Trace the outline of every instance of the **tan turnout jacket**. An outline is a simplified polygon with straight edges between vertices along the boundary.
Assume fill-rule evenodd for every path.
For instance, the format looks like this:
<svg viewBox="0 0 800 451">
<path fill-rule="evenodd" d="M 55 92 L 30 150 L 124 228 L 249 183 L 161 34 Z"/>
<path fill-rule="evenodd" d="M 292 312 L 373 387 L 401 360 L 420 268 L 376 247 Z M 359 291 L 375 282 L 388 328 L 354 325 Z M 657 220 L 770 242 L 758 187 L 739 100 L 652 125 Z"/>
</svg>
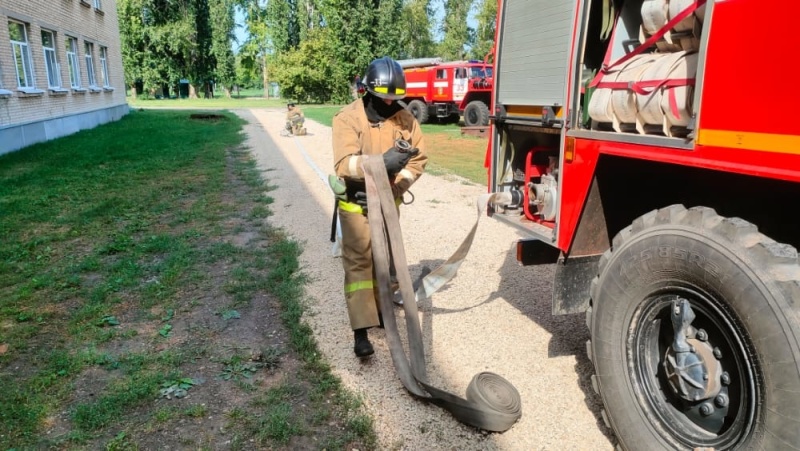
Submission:
<svg viewBox="0 0 800 451">
<path fill-rule="evenodd" d="M 392 147 L 396 139 L 401 137 L 409 142 L 413 148 L 418 148 L 419 152 L 395 178 L 394 183 L 399 190 L 396 195 L 405 192 L 422 174 L 428 159 L 422 134 L 419 125 L 411 113 L 403 109 L 378 126 L 372 126 L 368 121 L 362 100 L 360 98 L 341 109 L 333 119 L 333 139 L 334 167 L 337 175 L 347 180 L 364 181 L 364 174 L 360 164 L 361 155 L 369 155 L 382 154 Z"/>
</svg>

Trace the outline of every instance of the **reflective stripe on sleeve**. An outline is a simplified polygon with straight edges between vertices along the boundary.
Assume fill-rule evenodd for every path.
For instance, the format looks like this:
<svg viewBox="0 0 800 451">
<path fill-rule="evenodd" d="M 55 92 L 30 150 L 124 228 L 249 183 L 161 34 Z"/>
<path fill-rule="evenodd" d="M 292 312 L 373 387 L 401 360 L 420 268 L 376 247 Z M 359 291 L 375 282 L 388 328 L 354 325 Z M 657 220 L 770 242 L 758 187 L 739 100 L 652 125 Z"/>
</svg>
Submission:
<svg viewBox="0 0 800 451">
<path fill-rule="evenodd" d="M 360 160 L 360 156 L 352 155 L 349 159 L 348 164 L 348 168 L 349 176 L 352 177 L 357 177 L 358 175 L 358 164 Z"/>
<path fill-rule="evenodd" d="M 412 172 L 407 169 L 402 169 L 399 173 L 400 176 L 412 182 L 416 181 L 415 180 L 415 176 Z"/>
</svg>

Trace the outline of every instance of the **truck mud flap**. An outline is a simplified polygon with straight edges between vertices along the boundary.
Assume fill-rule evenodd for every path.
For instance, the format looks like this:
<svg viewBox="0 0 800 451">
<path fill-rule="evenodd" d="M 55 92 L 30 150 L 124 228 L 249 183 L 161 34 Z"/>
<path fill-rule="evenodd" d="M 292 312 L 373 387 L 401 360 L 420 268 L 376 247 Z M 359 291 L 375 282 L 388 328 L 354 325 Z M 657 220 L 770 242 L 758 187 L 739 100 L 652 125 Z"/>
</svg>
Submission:
<svg viewBox="0 0 800 451">
<path fill-rule="evenodd" d="M 562 257 L 558 258 L 554 279 L 554 286 L 552 308 L 552 314 L 557 315 L 580 313 L 586 311 L 589 305 L 591 282 L 598 273 L 598 264 L 601 254 L 592 256 L 583 256 L 566 258 Z"/>
</svg>

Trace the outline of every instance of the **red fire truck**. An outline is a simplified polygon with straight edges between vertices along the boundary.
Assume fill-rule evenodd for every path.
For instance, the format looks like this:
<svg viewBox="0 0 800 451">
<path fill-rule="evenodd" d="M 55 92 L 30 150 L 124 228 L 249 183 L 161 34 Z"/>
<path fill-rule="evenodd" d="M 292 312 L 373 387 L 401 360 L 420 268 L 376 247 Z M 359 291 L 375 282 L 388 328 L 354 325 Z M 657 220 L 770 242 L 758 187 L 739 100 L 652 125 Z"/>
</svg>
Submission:
<svg viewBox="0 0 800 451">
<path fill-rule="evenodd" d="M 795 109 L 800 105 L 800 92 L 791 85 L 794 63 L 786 45 L 794 41 L 800 2 L 751 0 L 500 0 L 498 5 L 492 119 L 487 157 L 490 215 L 513 226 L 527 237 L 517 244 L 517 259 L 523 264 L 556 264 L 552 310 L 557 314 L 586 312 L 588 355 L 595 371 L 590 384 L 605 404 L 601 419 L 614 431 L 621 448 L 631 450 L 800 449 L 800 267 L 797 250 L 800 244 L 800 126 Z"/>
<path fill-rule="evenodd" d="M 404 70 L 407 90 L 405 100 L 408 108 L 420 123 L 426 123 L 433 116 L 445 121 L 458 122 L 463 113 L 465 126 L 484 126 L 489 124 L 489 107 L 491 103 L 492 65 L 479 61 L 442 62 L 440 58 L 422 58 L 398 61 Z"/>
</svg>

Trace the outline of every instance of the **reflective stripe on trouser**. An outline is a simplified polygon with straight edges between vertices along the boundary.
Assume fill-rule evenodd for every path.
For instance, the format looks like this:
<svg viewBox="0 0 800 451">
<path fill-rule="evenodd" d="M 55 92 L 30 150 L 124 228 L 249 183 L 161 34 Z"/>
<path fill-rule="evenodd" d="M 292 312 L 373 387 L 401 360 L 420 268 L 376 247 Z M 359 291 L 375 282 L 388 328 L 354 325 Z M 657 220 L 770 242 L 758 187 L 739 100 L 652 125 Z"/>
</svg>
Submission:
<svg viewBox="0 0 800 451">
<path fill-rule="evenodd" d="M 374 292 L 376 287 L 374 282 L 369 224 L 365 215 L 340 208 L 339 216 L 342 232 L 342 259 L 345 276 L 344 281 L 344 292 L 352 330 L 379 325 L 378 309 Z"/>
</svg>

